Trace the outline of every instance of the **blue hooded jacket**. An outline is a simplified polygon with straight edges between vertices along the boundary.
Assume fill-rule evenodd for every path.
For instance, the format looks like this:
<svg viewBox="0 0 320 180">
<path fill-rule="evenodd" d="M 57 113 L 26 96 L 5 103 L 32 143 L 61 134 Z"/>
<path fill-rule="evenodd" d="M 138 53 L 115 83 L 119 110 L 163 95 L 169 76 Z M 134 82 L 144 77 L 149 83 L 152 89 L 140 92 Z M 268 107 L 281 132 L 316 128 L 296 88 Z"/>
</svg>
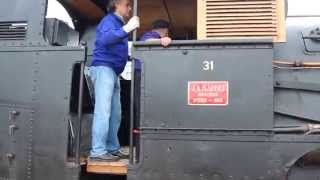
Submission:
<svg viewBox="0 0 320 180">
<path fill-rule="evenodd" d="M 144 34 L 143 35 L 140 39 L 140 41 L 147 41 L 149 39 L 161 39 L 161 36 L 156 32 L 150 31 L 148 32 L 147 32 Z"/>
<path fill-rule="evenodd" d="M 92 66 L 104 66 L 112 68 L 115 72 L 118 75 L 122 73 L 124 69 L 128 59 L 128 33 L 124 31 L 122 27 L 123 27 L 124 23 L 118 16 L 113 13 L 111 13 L 104 17 L 98 26 L 96 32 L 96 36 L 95 47 L 93 53 L 93 57 Z"/>
</svg>

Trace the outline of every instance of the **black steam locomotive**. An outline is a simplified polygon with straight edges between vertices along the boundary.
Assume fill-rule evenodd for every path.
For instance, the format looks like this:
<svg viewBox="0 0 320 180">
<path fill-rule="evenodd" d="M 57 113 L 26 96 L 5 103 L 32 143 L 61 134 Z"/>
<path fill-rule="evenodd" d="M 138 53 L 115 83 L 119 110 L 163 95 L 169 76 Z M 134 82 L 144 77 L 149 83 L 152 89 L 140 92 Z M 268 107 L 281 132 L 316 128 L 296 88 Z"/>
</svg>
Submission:
<svg viewBox="0 0 320 180">
<path fill-rule="evenodd" d="M 135 0 L 135 11 L 141 14 L 142 26 L 140 31 L 132 37 L 133 44 L 130 62 L 127 73 L 121 81 L 122 93 L 123 123 L 119 134 L 122 146 L 127 147 L 130 153 L 130 159 L 115 163 L 103 164 L 90 164 L 86 160 L 90 146 L 90 133 L 93 110 L 92 86 L 87 73 L 91 60 L 96 25 L 105 14 L 105 2 L 97 0 L 59 0 L 71 17 L 74 29 L 70 28 L 64 21 L 53 18 L 46 18 L 47 0 L 2 0 L 0 15 L 0 180 L 70 180 L 101 179 L 164 180 L 180 179 L 191 180 L 317 180 L 320 176 L 320 42 L 319 16 L 299 14 L 286 16 L 286 24 L 287 42 L 277 44 L 266 38 L 196 40 L 196 0 L 159 1 Z M 156 42 L 138 42 L 136 36 L 148 28 L 148 23 L 155 17 L 168 18 L 173 26 L 171 34 L 175 41 L 166 49 Z M 263 1 L 218 0 L 222 3 L 257 3 L 256 8 L 262 5 Z M 138 71 L 134 69 L 135 59 L 143 60 L 142 70 Z"/>
</svg>

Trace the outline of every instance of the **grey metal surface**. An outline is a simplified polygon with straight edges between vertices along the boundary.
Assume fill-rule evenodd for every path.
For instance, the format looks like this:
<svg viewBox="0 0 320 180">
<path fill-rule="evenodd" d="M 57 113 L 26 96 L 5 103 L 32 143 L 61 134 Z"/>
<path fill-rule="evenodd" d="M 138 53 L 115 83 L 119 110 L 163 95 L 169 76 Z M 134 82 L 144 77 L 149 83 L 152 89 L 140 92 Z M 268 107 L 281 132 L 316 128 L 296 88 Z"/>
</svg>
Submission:
<svg viewBox="0 0 320 180">
<path fill-rule="evenodd" d="M 33 0 L 32 2 L 23 0 L 2 0 L 3 5 L 0 8 L 0 22 L 17 21 L 27 21 L 28 25 L 27 36 L 26 40 L 12 40 L 0 41 L 0 46 L 27 46 L 25 45 L 34 46 L 44 45 L 46 44 L 43 38 L 43 34 L 46 8 L 47 0 Z"/>
<path fill-rule="evenodd" d="M 303 17 L 288 17 L 286 20 L 286 24 L 287 42 L 285 43 L 281 43 L 275 44 L 274 57 L 276 59 L 285 59 L 291 61 L 298 60 L 316 62 L 319 60 L 318 54 L 316 53 L 307 53 L 305 50 L 305 46 L 302 37 L 303 33 L 307 33 L 316 28 L 317 28 L 319 23 L 320 17 L 305 17 L 301 16 Z M 314 45 L 319 46 L 318 44 L 314 44 Z"/>
<path fill-rule="evenodd" d="M 142 111 L 141 128 L 186 128 L 227 129 L 256 129 L 267 130 L 273 128 L 273 98 L 273 90 L 272 53 L 271 44 L 264 44 L 261 46 L 253 43 L 248 45 L 226 43 L 217 45 L 213 43 L 209 46 L 196 45 L 192 46 L 176 46 L 172 45 L 169 49 L 165 49 L 142 47 L 137 47 L 135 52 L 134 57 L 143 61 L 142 100 Z M 192 106 L 188 105 L 188 81 L 229 81 L 229 104 L 226 106 Z M 203 71 L 203 61 L 214 61 L 214 71 Z"/>
<path fill-rule="evenodd" d="M 1 106 L 0 109 L 0 119 L 4 122 L 1 122 L 0 131 L 1 136 L 0 137 L 0 143 L 1 141 L 0 150 L 0 155 L 1 153 L 0 159 L 1 157 L 0 166 L 0 177 L 2 178 L 6 178 L 8 179 L 10 174 L 9 173 L 10 161 L 8 161 L 8 157 L 7 156 L 10 149 L 9 129 L 9 123 L 10 123 L 8 118 L 9 116 L 9 107 L 5 107 Z"/>
<path fill-rule="evenodd" d="M 83 33 L 82 38 L 81 36 L 81 41 L 83 41 L 87 42 L 88 52 L 88 56 L 92 56 L 93 52 L 94 46 L 96 35 L 96 26 L 87 26 Z"/>
<path fill-rule="evenodd" d="M 77 166 L 70 168 L 68 161 L 67 151 L 68 137 L 68 123 L 67 119 L 70 112 L 69 105 L 71 97 L 71 86 L 73 66 L 77 62 L 84 61 L 84 49 L 80 47 L 76 48 L 60 47 L 36 47 L 32 48 L 2 48 L 0 53 L 1 65 L 0 77 L 1 87 L 1 96 L 0 103 L 3 110 L 1 110 L 1 117 L 7 117 L 1 121 L 1 138 L 1 157 L 5 157 L 7 153 L 15 155 L 9 164 L 9 176 L 6 172 L 6 167 L 9 160 L 5 159 L 1 163 L 3 173 L 0 177 L 6 177 L 19 180 L 30 179 L 66 179 L 71 176 L 67 171 L 75 171 Z M 14 120 L 8 120 L 8 113 L 13 110 L 19 112 Z M 13 129 L 12 135 L 8 137 L 10 125 L 17 125 L 17 129 Z M 76 174 L 71 175 L 76 177 Z"/>
<path fill-rule="evenodd" d="M 33 179 L 40 179 L 46 176 L 53 179 L 58 179 L 55 177 L 58 173 L 60 177 L 59 179 L 66 179 L 66 173 L 60 173 L 66 171 L 66 163 L 67 136 L 68 125 L 66 118 L 69 113 L 70 92 L 72 68 L 75 62 L 84 61 L 84 53 L 83 49 L 79 49 L 76 51 L 71 51 L 45 52 L 41 55 L 47 59 L 39 61 L 39 65 L 41 68 L 38 78 L 39 82 L 38 86 L 39 88 L 39 97 L 38 101 L 35 105 L 35 108 L 38 112 L 35 117 L 42 120 L 34 124 L 34 129 L 36 129 L 34 143 L 34 148 L 38 156 L 34 157 L 34 167 L 35 169 Z M 56 67 L 57 63 L 59 68 L 58 73 L 56 68 L 51 67 Z M 51 170 L 46 172 L 45 169 L 49 169 Z M 51 138 L 51 142 L 47 140 Z M 53 93 L 47 93 L 49 92 L 55 92 Z"/>
<path fill-rule="evenodd" d="M 173 40 L 171 44 L 175 46 L 176 45 L 180 46 L 187 45 L 210 45 L 214 45 L 220 44 L 218 45 L 233 44 L 254 44 L 261 44 L 272 43 L 272 39 L 267 38 L 265 39 L 220 39 L 214 40 L 216 39 L 206 40 Z M 154 41 L 149 41 L 145 42 L 141 41 L 136 41 L 135 43 L 134 41 L 134 46 L 137 47 L 156 46 L 160 47 L 159 46 L 161 45 L 160 42 Z"/>
<path fill-rule="evenodd" d="M 66 24 L 63 22 L 57 19 L 51 18 L 47 18 L 45 24 L 46 22 L 45 29 L 45 35 L 46 39 L 51 45 L 66 46 L 78 46 L 79 44 L 79 33 L 76 31 L 72 29 Z"/>
<path fill-rule="evenodd" d="M 203 134 L 197 133 L 160 133 L 144 134 L 141 139 L 143 156 L 141 157 L 140 162 L 129 171 L 128 179 L 151 180 L 149 179 L 162 180 L 185 179 L 190 180 L 199 179 L 212 180 L 239 180 L 243 179 L 254 180 L 258 179 L 277 180 L 286 179 L 291 168 L 294 163 L 307 152 L 313 151 L 319 147 L 317 143 L 320 142 L 318 138 L 294 138 L 294 136 L 258 136 L 253 134 L 250 136 L 239 133 L 235 136 L 228 133 L 223 133 L 223 135 L 219 135 L 202 131 Z"/>
<path fill-rule="evenodd" d="M 240 179 L 247 180 L 255 179 L 278 180 L 296 180 L 304 179 L 317 180 L 320 161 L 314 156 L 310 159 L 314 162 L 307 166 L 307 154 L 318 150 L 320 141 L 319 134 L 309 135 L 287 131 L 279 134 L 267 133 L 263 134 L 259 131 L 252 131 L 252 129 L 237 131 L 230 128 L 234 124 L 228 124 L 230 129 L 213 129 L 213 123 L 203 121 L 198 119 L 204 112 L 199 110 L 188 115 L 188 107 L 176 103 L 184 93 L 182 84 L 176 86 L 180 79 L 188 79 L 191 75 L 198 77 L 200 73 L 194 70 L 197 66 L 189 61 L 198 62 L 203 53 L 202 45 L 207 45 L 204 49 L 211 49 L 210 42 L 196 43 L 191 47 L 192 42 L 181 43 L 180 49 L 175 46 L 164 49 L 156 43 L 136 43 L 135 56 L 145 61 L 142 85 L 142 107 L 141 111 L 142 121 L 140 128 L 139 141 L 137 142 L 139 159 L 130 166 L 128 177 L 129 180 L 195 179 L 236 180 Z M 303 127 L 310 123 L 319 124 L 319 85 L 320 73 L 319 69 L 305 69 L 276 68 L 272 71 L 274 78 L 272 89 L 274 85 L 274 95 L 270 94 L 264 98 L 273 99 L 275 116 L 266 120 L 272 128 L 287 127 L 285 128 Z M 314 39 L 305 39 L 304 32 L 308 32 L 316 27 L 319 18 L 295 17 L 287 17 L 287 27 L 288 43 L 274 44 L 273 57 L 269 59 L 270 63 L 262 66 L 272 67 L 271 62 L 273 60 L 288 62 L 314 62 L 319 63 L 320 55 L 316 50 L 320 47 L 320 43 Z M 250 72 L 244 71 L 239 75 L 235 69 L 242 66 L 235 61 L 231 61 L 233 65 L 224 66 L 224 69 L 232 69 L 231 77 L 241 81 L 243 75 Z M 216 112 L 206 116 L 215 119 L 230 119 L 229 114 L 237 113 L 240 107 L 231 112 L 220 115 Z M 253 85 L 254 89 L 246 89 L 253 97 L 262 85 L 249 78 Z M 184 49 L 188 49 L 188 55 L 191 50 L 200 53 L 192 56 L 192 60 L 177 53 L 185 53 Z M 223 53 L 224 58 L 234 56 L 241 60 L 241 53 L 235 53 Z M 189 118 L 193 120 L 194 125 L 186 128 L 181 128 Z M 250 120 L 254 121 L 266 116 L 260 113 Z M 173 117 L 185 116 L 178 124 Z M 267 102 L 261 100 L 256 105 L 260 107 Z M 242 51 L 244 46 L 238 46 L 235 50 Z M 218 75 L 208 76 L 213 79 L 222 77 Z M 208 54 L 214 55 L 217 51 L 212 49 Z M 176 67 L 176 73 L 170 73 L 170 69 Z M 262 65 L 260 58 L 255 67 Z M 220 42 L 221 47 L 219 51 L 226 52 Z M 260 98 L 267 94 L 264 92 L 259 94 Z M 235 127 L 242 127 L 243 123 L 238 123 Z M 262 79 L 261 77 L 253 76 L 252 78 Z M 249 123 L 249 127 L 255 126 L 253 123 Z M 186 64 L 193 64 L 189 68 Z M 240 120 L 244 116 L 237 116 Z M 208 126 L 201 126 L 202 122 Z M 221 75 L 226 73 L 218 71 Z M 312 53 L 309 49 L 314 49 Z M 260 55 L 259 51 L 255 52 Z M 226 60 L 222 63 L 226 64 Z"/>
<path fill-rule="evenodd" d="M 275 83 L 275 98 L 276 126 L 295 125 L 311 122 L 320 123 L 320 113 L 317 109 L 320 103 L 319 89 L 320 85 L 319 79 L 320 79 L 320 69 L 299 69 L 295 70 L 285 69 L 274 69 Z M 320 17 L 287 17 L 287 43 L 275 44 L 274 53 L 274 59 L 290 62 L 320 62 L 320 54 L 317 52 L 310 52 L 305 49 L 319 49 L 320 45 L 319 41 L 309 39 L 305 43 L 303 37 L 307 35 L 317 28 Z"/>
</svg>

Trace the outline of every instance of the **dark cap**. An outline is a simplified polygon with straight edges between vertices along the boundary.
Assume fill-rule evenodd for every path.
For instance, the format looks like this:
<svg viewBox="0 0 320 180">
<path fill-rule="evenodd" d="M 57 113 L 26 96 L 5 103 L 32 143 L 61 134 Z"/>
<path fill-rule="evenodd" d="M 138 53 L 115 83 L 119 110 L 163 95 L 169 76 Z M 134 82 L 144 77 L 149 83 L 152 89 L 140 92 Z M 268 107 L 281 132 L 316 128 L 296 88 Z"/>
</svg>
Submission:
<svg viewBox="0 0 320 180">
<path fill-rule="evenodd" d="M 155 21 L 152 23 L 152 29 L 156 29 L 169 28 L 169 22 L 165 20 L 160 19 Z"/>
<path fill-rule="evenodd" d="M 107 11 L 109 12 L 113 12 L 115 9 L 115 5 L 118 1 L 119 3 L 119 0 L 110 0 L 106 1 L 107 3 Z"/>
</svg>

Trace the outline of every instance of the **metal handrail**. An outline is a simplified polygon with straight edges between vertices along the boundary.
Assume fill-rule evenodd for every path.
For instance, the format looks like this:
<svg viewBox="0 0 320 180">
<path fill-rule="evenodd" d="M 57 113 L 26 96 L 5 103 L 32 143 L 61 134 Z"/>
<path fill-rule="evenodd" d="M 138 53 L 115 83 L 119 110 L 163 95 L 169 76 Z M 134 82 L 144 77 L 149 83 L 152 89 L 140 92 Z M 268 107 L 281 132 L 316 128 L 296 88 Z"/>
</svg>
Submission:
<svg viewBox="0 0 320 180">
<path fill-rule="evenodd" d="M 132 164 L 134 163 L 134 141 L 133 143 L 134 135 L 134 98 L 135 84 L 134 80 L 135 76 L 135 61 L 133 57 L 132 60 L 131 70 L 132 69 L 131 75 L 132 75 L 131 79 L 131 83 L 130 102 L 130 130 L 129 149 L 129 163 Z M 136 16 L 137 16 L 138 12 L 138 1 L 136 0 L 134 0 L 133 11 L 133 15 Z M 133 42 L 136 42 L 137 38 L 137 28 L 133 33 Z"/>
<path fill-rule="evenodd" d="M 132 70 L 131 74 L 132 74 L 131 80 L 131 84 L 130 101 L 130 139 L 129 152 L 130 156 L 129 160 L 130 164 L 133 164 L 134 162 L 134 141 L 133 143 L 134 135 L 134 105 L 135 97 L 134 99 L 135 85 L 135 80 L 134 82 L 135 76 L 135 61 L 136 60 L 132 59 Z"/>
<path fill-rule="evenodd" d="M 83 110 L 82 112 L 83 101 L 84 83 L 84 73 L 85 63 L 87 59 L 87 47 L 85 42 L 82 42 L 82 44 L 85 48 L 85 57 L 83 62 L 81 62 L 80 73 L 79 91 L 78 97 L 78 101 L 77 116 L 79 124 L 78 125 L 77 141 L 76 148 L 76 164 L 80 164 L 81 160 L 81 136 L 82 120 Z"/>
</svg>

